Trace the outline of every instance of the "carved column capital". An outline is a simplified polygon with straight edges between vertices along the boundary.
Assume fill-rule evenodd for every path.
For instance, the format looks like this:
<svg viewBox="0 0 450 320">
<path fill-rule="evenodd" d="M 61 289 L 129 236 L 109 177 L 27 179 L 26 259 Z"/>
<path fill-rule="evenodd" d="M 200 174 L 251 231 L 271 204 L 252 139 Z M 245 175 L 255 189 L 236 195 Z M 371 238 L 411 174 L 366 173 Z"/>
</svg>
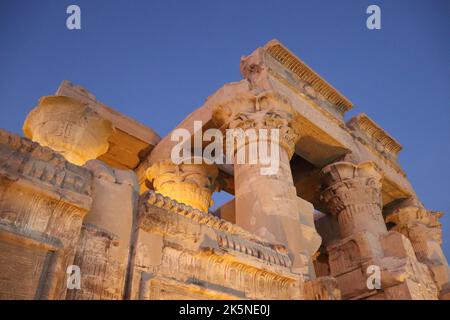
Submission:
<svg viewBox="0 0 450 320">
<path fill-rule="evenodd" d="M 377 206 L 381 209 L 382 204 L 381 199 L 381 176 L 376 170 L 373 162 L 366 162 L 358 164 L 354 164 L 350 162 L 337 162 L 327 166 L 322 169 L 322 180 L 325 188 L 322 193 L 321 198 L 329 207 L 330 213 L 334 214 L 338 214 L 349 205 L 365 205 L 369 204 Z"/>
<path fill-rule="evenodd" d="M 255 130 L 259 140 L 258 129 L 268 129 L 268 139 L 270 139 L 270 130 L 275 129 L 279 130 L 279 145 L 284 148 L 290 159 L 295 151 L 295 145 L 300 137 L 298 114 L 294 109 L 288 99 L 277 93 L 269 91 L 255 95 L 249 92 L 237 95 L 213 107 L 213 119 L 217 126 L 223 130 L 230 129 Z"/>
<path fill-rule="evenodd" d="M 40 99 L 39 104 L 28 115 L 24 124 L 23 129 L 25 136 L 38 143 L 43 146 L 47 146 L 61 154 L 70 162 L 79 165 L 83 165 L 87 160 L 95 159 L 99 156 L 107 152 L 109 145 L 108 138 L 115 132 L 111 122 L 101 117 L 93 110 L 85 104 L 73 98 L 62 96 L 48 96 Z"/>
<path fill-rule="evenodd" d="M 370 231 L 377 234 L 386 232 L 386 228 L 384 222 L 381 211 L 382 207 L 381 188 L 381 176 L 377 171 L 373 162 L 366 162 L 358 164 L 354 164 L 350 162 L 336 162 L 323 168 L 322 173 L 324 189 L 321 195 L 321 199 L 328 207 L 329 213 L 337 215 L 342 236 L 345 237 L 360 231 Z"/>
<path fill-rule="evenodd" d="M 218 170 L 215 166 L 203 164 L 187 164 L 183 163 L 179 165 L 174 164 L 169 160 L 154 163 L 148 168 L 146 172 L 147 179 L 153 184 L 153 187 L 156 192 L 207 213 L 209 207 L 213 205 L 211 198 L 212 193 L 217 189 L 215 181 L 218 174 Z"/>
</svg>

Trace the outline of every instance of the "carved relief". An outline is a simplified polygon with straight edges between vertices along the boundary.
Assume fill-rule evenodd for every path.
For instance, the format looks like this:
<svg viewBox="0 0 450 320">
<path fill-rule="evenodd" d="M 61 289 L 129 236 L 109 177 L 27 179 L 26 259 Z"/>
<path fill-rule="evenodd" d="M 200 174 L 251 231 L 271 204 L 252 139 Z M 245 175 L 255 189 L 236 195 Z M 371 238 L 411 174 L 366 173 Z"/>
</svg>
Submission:
<svg viewBox="0 0 450 320">
<path fill-rule="evenodd" d="M 381 210 L 382 203 L 381 194 L 381 176 L 375 169 L 373 163 L 363 163 L 356 165 L 349 162 L 337 162 L 325 167 L 322 171 L 324 185 L 324 189 L 321 196 L 321 200 L 326 204 L 330 213 L 337 215 L 342 238 L 357 232 L 364 231 L 370 231 L 379 234 L 386 232 L 387 230 L 384 223 Z"/>
</svg>

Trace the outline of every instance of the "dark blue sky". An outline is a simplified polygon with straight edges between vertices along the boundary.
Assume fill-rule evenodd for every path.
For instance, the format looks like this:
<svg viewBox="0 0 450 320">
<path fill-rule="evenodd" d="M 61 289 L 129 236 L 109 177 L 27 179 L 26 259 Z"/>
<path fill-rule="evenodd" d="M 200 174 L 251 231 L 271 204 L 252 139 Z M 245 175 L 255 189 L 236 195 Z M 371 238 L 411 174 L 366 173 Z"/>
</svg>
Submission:
<svg viewBox="0 0 450 320">
<path fill-rule="evenodd" d="M 240 80 L 239 59 L 273 38 L 277 38 L 354 103 L 354 109 L 347 113 L 347 119 L 360 112 L 365 112 L 402 143 L 404 149 L 400 154 L 400 161 L 419 196 L 427 208 L 450 213 L 449 123 L 450 21 L 450 0 L 399 1 L 262 1 L 205 1 L 102 1 L 98 0 L 44 1 L 0 0 L 0 127 L 18 134 L 27 114 L 41 96 L 53 94 L 62 79 L 67 79 L 92 91 L 99 100 L 153 128 L 163 136 L 188 114 L 203 103 L 206 97 L 227 82 Z M 382 13 L 382 30 L 372 32 L 366 28 L 366 7 L 371 4 L 380 5 Z M 82 15 L 82 31 L 69 31 L 66 27 L 66 9 L 69 4 L 79 4 Z M 444 247 L 450 258 L 450 215 L 442 219 L 444 227 Z"/>
</svg>

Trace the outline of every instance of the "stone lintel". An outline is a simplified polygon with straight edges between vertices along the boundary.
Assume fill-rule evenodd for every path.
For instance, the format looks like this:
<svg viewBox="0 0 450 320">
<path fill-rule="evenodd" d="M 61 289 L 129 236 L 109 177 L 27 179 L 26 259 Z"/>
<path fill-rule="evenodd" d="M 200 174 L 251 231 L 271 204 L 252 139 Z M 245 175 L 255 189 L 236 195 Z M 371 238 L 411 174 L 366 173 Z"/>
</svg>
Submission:
<svg viewBox="0 0 450 320">
<path fill-rule="evenodd" d="M 244 57 L 241 61 L 241 72 L 248 81 L 252 90 L 270 89 L 282 93 L 290 98 L 295 109 L 302 115 L 299 128 L 303 128 L 305 133 L 296 146 L 296 153 L 314 165 L 320 167 L 342 158 L 347 154 L 353 154 L 359 162 L 364 161 L 373 161 L 383 170 L 383 178 L 386 178 L 386 191 L 383 182 L 383 193 L 384 203 L 389 203 L 394 200 L 414 195 L 414 191 L 407 180 L 404 172 L 397 162 L 396 154 L 400 151 L 399 144 L 391 137 L 376 125 L 378 131 L 389 137 L 381 139 L 384 144 L 373 141 L 372 137 L 365 137 L 365 133 L 361 130 L 359 139 L 355 139 L 356 131 L 345 125 L 343 118 L 343 112 L 341 112 L 308 83 L 298 77 L 288 66 L 294 67 L 299 59 L 276 41 L 272 41 L 264 47 L 256 50 L 251 55 Z M 280 57 L 286 56 L 282 62 L 278 61 L 268 52 L 268 48 L 274 51 L 278 48 Z"/>
</svg>

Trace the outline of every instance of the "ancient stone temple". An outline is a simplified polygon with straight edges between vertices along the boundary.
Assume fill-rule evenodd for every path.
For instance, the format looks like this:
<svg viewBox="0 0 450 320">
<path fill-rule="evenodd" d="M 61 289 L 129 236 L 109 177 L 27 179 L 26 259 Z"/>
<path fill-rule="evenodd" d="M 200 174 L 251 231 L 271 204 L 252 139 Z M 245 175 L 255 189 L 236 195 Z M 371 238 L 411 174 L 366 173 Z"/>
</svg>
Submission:
<svg viewBox="0 0 450 320">
<path fill-rule="evenodd" d="M 203 141 L 195 145 L 196 135 L 218 128 L 223 133 L 230 129 L 265 129 L 279 133 L 278 140 L 257 133 L 253 141 L 270 141 L 278 160 L 277 170 L 262 175 L 265 166 L 260 163 L 241 163 L 236 160 L 239 152 L 248 155 L 248 143 L 233 145 L 231 162 L 218 163 L 199 160 L 194 152 L 191 161 L 175 163 L 171 155 L 179 141 L 170 134 L 162 138 L 153 130 L 103 104 L 84 88 L 64 80 L 54 95 L 42 97 L 26 118 L 23 127 L 25 137 L 0 130 L 0 299 L 407 299 L 450 299 L 450 269 L 441 248 L 441 213 L 424 208 L 397 160 L 401 145 L 366 114 L 360 114 L 345 123 L 344 115 L 352 107 L 352 103 L 279 42 L 274 40 L 241 59 L 242 81 L 225 84 L 175 128 L 188 132 L 187 141 L 194 141 L 194 151 L 203 151 L 209 146 Z M 212 211 L 212 194 L 220 191 L 230 193 L 235 198 Z M 233 138 L 224 134 L 224 144 Z"/>
</svg>

